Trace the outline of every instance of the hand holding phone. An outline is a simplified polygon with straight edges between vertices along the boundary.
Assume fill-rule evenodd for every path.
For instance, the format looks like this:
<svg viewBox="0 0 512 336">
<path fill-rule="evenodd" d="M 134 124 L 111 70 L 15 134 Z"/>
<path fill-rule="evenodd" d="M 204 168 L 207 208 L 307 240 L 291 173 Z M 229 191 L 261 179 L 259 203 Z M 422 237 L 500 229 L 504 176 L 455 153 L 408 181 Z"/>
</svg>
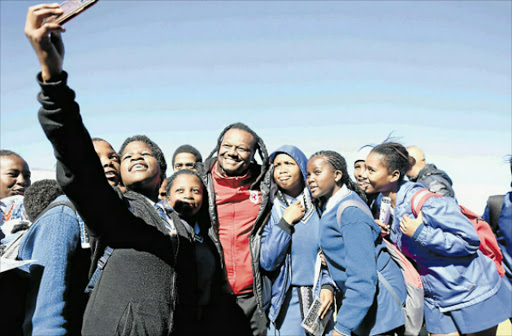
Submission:
<svg viewBox="0 0 512 336">
<path fill-rule="evenodd" d="M 66 31 L 63 27 L 56 23 L 51 21 L 46 22 L 47 17 L 56 17 L 61 15 L 63 11 L 58 4 L 43 4 L 32 6 L 28 10 L 25 28 L 25 33 L 35 51 L 41 66 L 42 81 L 47 82 L 53 78 L 57 78 L 62 72 L 62 65 L 64 54 L 64 46 L 60 37 L 60 33 Z"/>
<path fill-rule="evenodd" d="M 60 8 L 63 10 L 63 14 L 62 14 L 55 18 L 55 22 L 61 25 L 65 23 L 71 19 L 75 17 L 86 9 L 90 8 L 94 4 L 99 0 L 67 0 L 60 4 Z"/>
</svg>

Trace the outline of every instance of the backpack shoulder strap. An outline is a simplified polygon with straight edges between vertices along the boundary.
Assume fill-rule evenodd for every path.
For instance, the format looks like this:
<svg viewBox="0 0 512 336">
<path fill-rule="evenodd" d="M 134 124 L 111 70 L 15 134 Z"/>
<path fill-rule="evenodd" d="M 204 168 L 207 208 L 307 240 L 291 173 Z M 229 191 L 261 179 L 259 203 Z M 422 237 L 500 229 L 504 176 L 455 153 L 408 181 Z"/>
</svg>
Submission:
<svg viewBox="0 0 512 336">
<path fill-rule="evenodd" d="M 385 278 L 381 273 L 380 271 L 377 271 L 378 278 L 380 281 L 386 288 L 390 293 L 394 299 L 395 301 L 400 307 L 405 308 L 405 301 L 403 305 L 398 295 L 391 285 Z"/>
<path fill-rule="evenodd" d="M 52 209 L 59 206 L 66 206 L 70 208 L 76 213 L 77 213 L 76 209 L 73 204 L 69 201 L 68 201 L 62 200 L 64 201 L 59 201 L 50 203 L 36 218 L 34 221 L 34 222 L 41 217 L 47 212 Z"/>
<path fill-rule="evenodd" d="M 342 202 L 338 207 L 336 216 L 338 225 L 341 229 L 341 217 L 344 211 L 349 207 L 355 207 L 360 209 L 372 218 L 373 218 L 373 216 L 370 209 L 369 209 L 367 205 L 358 200 L 354 200 L 353 199 Z"/>
<path fill-rule="evenodd" d="M 417 217 L 419 212 L 420 212 L 422 207 L 426 201 L 432 197 L 442 197 L 442 195 L 429 191 L 429 189 L 425 188 L 417 191 L 413 196 L 411 200 L 411 210 L 414 216 Z"/>
<path fill-rule="evenodd" d="M 489 223 L 493 232 L 496 232 L 498 226 L 498 222 L 503 204 L 503 201 L 504 195 L 493 195 L 488 198 L 487 204 L 489 211 Z"/>
<path fill-rule="evenodd" d="M 115 250 L 111 247 L 107 246 L 104 251 L 104 252 L 103 256 L 99 259 L 97 263 L 97 267 L 91 278 L 84 291 L 84 293 L 88 294 L 91 293 L 97 284 L 105 266 L 112 253 Z"/>
</svg>

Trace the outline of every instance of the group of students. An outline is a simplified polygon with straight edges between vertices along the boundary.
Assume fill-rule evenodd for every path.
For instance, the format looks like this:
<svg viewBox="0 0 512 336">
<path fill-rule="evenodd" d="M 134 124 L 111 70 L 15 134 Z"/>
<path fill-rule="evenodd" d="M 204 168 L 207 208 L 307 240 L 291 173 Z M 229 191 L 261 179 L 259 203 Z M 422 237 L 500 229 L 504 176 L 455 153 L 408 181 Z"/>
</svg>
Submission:
<svg viewBox="0 0 512 336">
<path fill-rule="evenodd" d="M 38 79 L 41 86 L 39 120 L 57 158 L 57 182 L 43 181 L 30 185 L 28 165 L 16 152 L 1 151 L 2 176 L 0 197 L 5 201 L 22 197 L 32 225 L 24 233 L 8 231 L 3 242 L 7 243 L 19 238 L 17 260 L 37 260 L 23 267 L 29 278 L 17 332 L 30 335 L 60 334 L 109 335 L 193 335 L 197 334 L 248 335 L 310 335 L 300 324 L 317 298 L 321 304 L 318 313 L 325 323 L 324 335 L 404 335 L 404 305 L 408 293 L 401 270 L 388 254 L 386 239 L 416 264 L 425 291 L 424 310 L 426 330 L 433 335 L 495 335 L 498 324 L 512 317 L 512 285 L 497 272 L 496 264 L 479 251 L 480 238 L 452 197 L 433 197 L 427 200 L 418 215 L 414 217 L 410 199 L 425 186 L 404 179 L 414 166 L 406 147 L 390 140 L 365 150 L 354 163 L 356 183 L 349 175 L 345 159 L 337 152 L 326 150 L 316 152 L 308 159 L 297 146 L 285 145 L 268 155 L 264 142 L 251 128 L 239 122 L 224 128 L 205 163 L 197 150 L 188 144 L 179 148 L 173 157 L 174 174 L 166 178 L 167 164 L 160 147 L 145 135 L 128 137 L 117 153 L 105 139 L 91 138 L 82 121 L 74 93 L 67 85 L 67 75 L 62 69 L 63 46 L 59 34 L 64 28 L 43 18 L 61 13 L 59 6 L 47 4 L 29 8 L 25 30 L 42 66 Z M 382 196 L 390 199 L 392 215 L 388 225 L 377 219 Z M 260 165 L 254 158 L 260 153 Z"/>
</svg>

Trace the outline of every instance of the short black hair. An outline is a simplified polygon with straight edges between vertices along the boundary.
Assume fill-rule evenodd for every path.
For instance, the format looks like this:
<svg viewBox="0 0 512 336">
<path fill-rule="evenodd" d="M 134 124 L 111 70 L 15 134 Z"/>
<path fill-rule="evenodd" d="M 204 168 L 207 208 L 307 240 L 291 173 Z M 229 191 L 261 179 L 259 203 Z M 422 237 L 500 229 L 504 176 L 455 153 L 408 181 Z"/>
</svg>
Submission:
<svg viewBox="0 0 512 336">
<path fill-rule="evenodd" d="M 179 146 L 175 151 L 172 158 L 172 164 L 174 168 L 175 160 L 176 156 L 181 153 L 189 153 L 195 156 L 195 163 L 202 162 L 202 157 L 200 153 L 196 148 L 191 145 L 187 144 L 183 145 Z"/>
<path fill-rule="evenodd" d="M 121 157 L 126 146 L 132 142 L 140 141 L 148 145 L 148 146 L 155 157 L 160 167 L 161 173 L 161 181 L 165 180 L 166 176 L 167 164 L 163 153 L 159 146 L 148 137 L 145 135 L 136 135 L 126 139 L 121 146 L 118 153 Z"/>
<path fill-rule="evenodd" d="M 24 206 L 29 220 L 33 222 L 42 211 L 52 202 L 59 196 L 63 195 L 64 193 L 58 184 L 56 180 L 52 179 L 44 179 L 35 182 L 29 187 L 27 189 L 24 195 Z"/>
<path fill-rule="evenodd" d="M 263 141 L 259 135 L 246 125 L 240 122 L 238 122 L 229 125 L 222 131 L 218 138 L 216 147 L 212 151 L 209 155 L 207 159 L 212 158 L 214 154 L 218 153 L 221 144 L 223 140 L 224 136 L 228 131 L 232 129 L 236 129 L 244 131 L 249 133 L 253 136 L 254 140 L 254 148 L 259 154 L 262 161 L 262 167 L 259 175 L 251 185 L 250 187 L 251 189 L 262 181 L 265 175 L 269 168 L 270 164 L 268 158 L 268 153 L 265 145 Z"/>
<path fill-rule="evenodd" d="M 398 182 L 401 183 L 403 180 L 406 174 L 411 168 L 415 161 L 409 154 L 405 147 L 401 144 L 397 142 L 390 141 L 388 142 L 384 142 L 374 147 L 372 151 L 379 154 L 383 156 L 384 163 L 387 167 L 388 174 L 394 171 L 399 171 L 400 175 Z"/>
<path fill-rule="evenodd" d="M 0 157 L 5 156 L 15 156 L 25 161 L 22 156 L 15 152 L 10 150 L 4 149 L 0 149 Z"/>
<path fill-rule="evenodd" d="M 347 188 L 357 193 L 361 199 L 365 202 L 367 202 L 367 198 L 366 195 L 354 181 L 353 182 L 348 173 L 346 161 L 342 155 L 337 152 L 330 150 L 323 150 L 315 153 L 311 156 L 310 160 L 315 157 L 322 157 L 336 170 L 341 171 L 342 175 L 340 182 L 340 184 L 343 184 L 347 186 Z"/>
</svg>

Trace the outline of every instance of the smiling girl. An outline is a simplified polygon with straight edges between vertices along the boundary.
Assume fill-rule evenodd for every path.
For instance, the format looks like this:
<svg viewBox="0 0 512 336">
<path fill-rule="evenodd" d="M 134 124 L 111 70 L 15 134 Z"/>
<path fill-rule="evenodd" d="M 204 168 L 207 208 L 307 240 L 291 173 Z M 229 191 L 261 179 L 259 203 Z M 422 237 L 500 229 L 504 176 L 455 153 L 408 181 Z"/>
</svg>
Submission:
<svg viewBox="0 0 512 336">
<path fill-rule="evenodd" d="M 243 311 L 236 311 L 237 306 L 223 295 L 221 289 L 222 277 L 221 270 L 215 247 L 208 235 L 209 219 L 206 207 L 208 203 L 205 187 L 198 173 L 187 169 L 178 171 L 168 178 L 166 191 L 168 196 L 167 203 L 179 216 L 181 221 L 175 224 L 184 228 L 186 230 L 179 230 L 186 235 L 182 238 L 193 243 L 186 251 L 181 252 L 189 256 L 181 259 L 181 264 L 176 266 L 179 273 L 187 272 L 188 276 L 185 280 L 189 283 L 183 283 L 181 287 L 189 286 L 190 290 L 184 292 L 190 294 L 196 292 L 197 296 L 180 297 L 185 307 L 175 318 L 181 319 L 184 314 L 197 314 L 196 322 L 187 326 L 181 333 L 193 335 L 200 334 L 245 335 L 250 334 L 250 330 L 241 330 L 238 325 L 231 323 L 233 319 L 244 319 Z"/>
<path fill-rule="evenodd" d="M 317 200 L 322 215 L 320 222 L 320 243 L 330 273 L 340 291 L 341 305 L 337 314 L 337 321 L 333 335 L 371 335 L 391 333 L 404 324 L 404 317 L 401 306 L 397 304 L 388 290 L 377 281 L 377 270 L 389 282 L 403 303 L 406 296 L 406 290 L 402 274 L 385 250 L 378 226 L 370 215 L 365 212 L 362 207 L 367 207 L 360 197 L 362 190 L 349 178 L 345 159 L 338 153 L 331 151 L 319 151 L 311 157 L 307 165 L 307 181 L 313 197 Z M 361 207 L 351 206 L 346 208 L 338 219 L 338 209 L 345 201 L 356 201 Z"/>
<path fill-rule="evenodd" d="M 314 296 L 319 296 L 322 303 L 321 314 L 323 318 L 333 302 L 333 289 L 330 278 L 324 269 L 320 281 L 321 288 L 315 290 L 314 275 L 315 265 L 319 251 L 319 217 L 312 203 L 310 193 L 305 184 L 307 158 L 296 146 L 284 145 L 270 155 L 270 161 L 273 165 L 273 206 L 270 219 L 264 228 L 262 236 L 260 263 L 262 268 L 268 272 L 275 272 L 272 283 L 271 306 L 269 312 L 269 317 L 271 324 L 268 331 L 269 335 L 279 334 L 284 335 L 306 335 L 305 331 L 301 324 L 303 317 L 307 312 Z"/>
<path fill-rule="evenodd" d="M 482 254 L 479 250 L 480 241 L 472 224 L 460 211 L 456 202 L 449 198 L 435 197 L 427 199 L 416 219 L 412 214 L 411 203 L 413 195 L 424 187 L 419 184 L 402 181 L 410 166 L 408 151 L 400 143 L 386 142 L 375 147 L 366 159 L 367 170 L 365 174 L 370 183 L 368 192 L 378 192 L 390 197 L 394 216 L 389 228 L 390 238 L 402 252 L 416 261 L 425 291 L 425 314 L 426 328 L 431 335 L 495 335 L 498 324 L 511 316 L 511 293 L 507 286 L 502 286 L 503 282 L 493 261 Z"/>
<path fill-rule="evenodd" d="M 41 92 L 38 97 L 42 107 L 39 112 L 39 120 L 46 135 L 52 144 L 57 161 L 57 181 L 65 193 L 73 203 L 88 227 L 94 254 L 94 261 L 101 259 L 102 272 L 90 296 L 84 316 L 82 335 L 103 335 L 107 334 L 130 335 L 136 334 L 165 335 L 180 332 L 180 328 L 195 316 L 178 320 L 174 316 L 181 309 L 179 298 L 184 295 L 179 286 L 183 282 L 176 270 L 181 250 L 188 241 L 178 239 L 185 235 L 174 223 L 180 220 L 174 212 L 165 213 L 163 217 L 155 210 L 159 188 L 165 176 L 167 165 L 161 149 L 145 135 L 127 138 L 119 150 L 121 179 L 127 191 L 123 194 L 110 185 L 89 134 L 84 125 L 74 93 L 67 85 L 67 73 L 62 70 L 64 48 L 60 35 L 65 29 L 55 22 L 45 22 L 46 18 L 63 13 L 58 4 L 43 4 L 28 8 L 25 32 L 37 55 L 41 66 L 41 72 L 38 76 Z M 112 250 L 107 262 L 103 251 L 108 244 Z M 173 231 L 177 231 L 178 235 L 173 237 Z"/>
</svg>

